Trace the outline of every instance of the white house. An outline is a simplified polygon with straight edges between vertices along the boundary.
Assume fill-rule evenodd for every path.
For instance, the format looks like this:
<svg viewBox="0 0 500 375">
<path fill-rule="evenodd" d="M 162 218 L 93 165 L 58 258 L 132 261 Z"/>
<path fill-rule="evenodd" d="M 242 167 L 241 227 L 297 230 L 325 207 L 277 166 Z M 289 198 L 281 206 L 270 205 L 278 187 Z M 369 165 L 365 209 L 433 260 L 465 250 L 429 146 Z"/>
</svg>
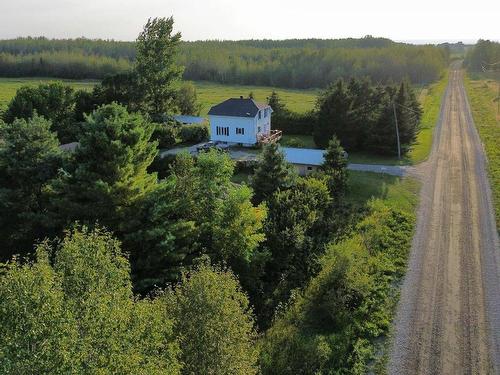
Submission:
<svg viewBox="0 0 500 375">
<path fill-rule="evenodd" d="M 210 122 L 211 141 L 248 146 L 252 146 L 261 143 L 276 142 L 281 136 L 281 131 L 271 131 L 271 120 L 272 108 L 267 104 L 256 103 L 253 99 L 240 97 L 240 98 L 232 98 L 212 107 L 208 113 Z"/>
</svg>

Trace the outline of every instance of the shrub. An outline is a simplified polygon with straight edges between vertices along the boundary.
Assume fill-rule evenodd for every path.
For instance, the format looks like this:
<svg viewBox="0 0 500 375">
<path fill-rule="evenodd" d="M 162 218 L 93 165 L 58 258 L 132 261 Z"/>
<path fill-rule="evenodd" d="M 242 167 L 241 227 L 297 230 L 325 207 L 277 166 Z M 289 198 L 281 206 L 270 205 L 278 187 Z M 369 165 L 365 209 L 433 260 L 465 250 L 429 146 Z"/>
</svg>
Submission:
<svg viewBox="0 0 500 375">
<path fill-rule="evenodd" d="M 181 127 L 180 132 L 180 137 L 182 142 L 192 142 L 196 143 L 204 141 L 209 138 L 209 128 L 207 124 L 196 124 L 192 125 L 185 125 Z"/>
<path fill-rule="evenodd" d="M 168 148 L 174 146 L 177 142 L 178 133 L 178 129 L 174 125 L 167 123 L 157 124 L 156 125 L 152 135 L 152 140 L 157 140 L 159 144 L 158 145 L 159 148 Z"/>
</svg>

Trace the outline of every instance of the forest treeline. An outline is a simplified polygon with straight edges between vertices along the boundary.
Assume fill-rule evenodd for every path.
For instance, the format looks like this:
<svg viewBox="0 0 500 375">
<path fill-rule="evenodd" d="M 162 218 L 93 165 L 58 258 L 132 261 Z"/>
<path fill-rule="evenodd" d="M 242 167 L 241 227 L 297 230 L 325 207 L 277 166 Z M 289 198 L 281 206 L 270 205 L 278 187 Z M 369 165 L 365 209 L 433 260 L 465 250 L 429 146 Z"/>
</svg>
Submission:
<svg viewBox="0 0 500 375">
<path fill-rule="evenodd" d="M 479 72 L 497 70 L 495 71 L 500 71 L 500 43 L 488 40 L 479 40 L 475 46 L 468 51 L 464 64 L 470 72 Z"/>
<path fill-rule="evenodd" d="M 340 78 L 369 76 L 375 81 L 388 82 L 408 79 L 414 83 L 427 83 L 437 79 L 448 62 L 448 49 L 434 46 L 418 46 L 394 42 L 388 39 L 367 36 L 359 39 L 322 40 L 318 39 L 220 41 L 180 42 L 178 63 L 185 67 L 183 78 L 187 80 L 204 80 L 228 84 L 246 84 L 298 88 L 326 87 L 328 83 Z M 135 59 L 135 42 L 127 42 L 81 39 L 54 40 L 43 38 L 19 38 L 0 41 L 0 76 L 13 77 L 45 76 L 59 78 L 84 79 L 101 79 L 108 75 L 130 70 Z"/>
</svg>

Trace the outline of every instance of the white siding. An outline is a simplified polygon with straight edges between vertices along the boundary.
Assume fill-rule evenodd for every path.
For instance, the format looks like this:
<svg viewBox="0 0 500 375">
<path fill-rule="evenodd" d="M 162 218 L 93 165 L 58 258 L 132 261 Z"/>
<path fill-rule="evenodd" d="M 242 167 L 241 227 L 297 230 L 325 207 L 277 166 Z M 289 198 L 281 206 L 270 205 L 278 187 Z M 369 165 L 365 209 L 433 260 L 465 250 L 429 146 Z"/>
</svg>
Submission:
<svg viewBox="0 0 500 375">
<path fill-rule="evenodd" d="M 230 143 L 255 144 L 256 142 L 256 119 L 254 118 L 219 116 L 210 115 L 210 125 L 211 141 L 218 141 Z M 229 132 L 229 135 L 217 134 L 217 127 L 228 128 Z M 236 128 L 244 129 L 244 134 L 237 134 Z"/>
<path fill-rule="evenodd" d="M 257 124 L 257 130 L 260 126 L 260 133 L 268 135 L 270 133 L 271 129 L 271 110 L 269 107 L 267 110 L 267 114 L 266 118 L 264 115 L 266 110 L 261 110 L 261 117 L 259 120 L 259 115 L 256 116 Z"/>
</svg>

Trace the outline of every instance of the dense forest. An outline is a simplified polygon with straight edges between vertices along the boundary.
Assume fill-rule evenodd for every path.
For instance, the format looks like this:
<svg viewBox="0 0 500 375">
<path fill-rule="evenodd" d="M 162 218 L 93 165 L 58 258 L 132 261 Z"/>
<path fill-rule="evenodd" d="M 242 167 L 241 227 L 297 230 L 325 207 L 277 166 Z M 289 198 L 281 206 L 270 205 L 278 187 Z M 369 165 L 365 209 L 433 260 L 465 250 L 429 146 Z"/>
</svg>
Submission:
<svg viewBox="0 0 500 375">
<path fill-rule="evenodd" d="M 317 39 L 273 41 L 269 40 L 180 42 L 178 63 L 184 66 L 184 80 L 204 80 L 230 84 L 246 84 L 298 88 L 326 87 L 329 83 L 339 78 L 370 76 L 374 81 L 391 82 L 407 78 L 414 83 L 427 83 L 438 78 L 448 61 L 448 49 L 434 46 L 418 46 L 394 42 L 388 39 L 368 37 L 358 39 L 321 40 Z M 51 40 L 44 38 L 20 38 L 13 40 L 0 41 L 0 77 L 20 77 L 39 76 L 80 79 L 101 79 L 110 74 L 125 72 L 131 69 L 136 55 L 134 42 L 125 42 L 81 39 L 69 40 Z"/>
<path fill-rule="evenodd" d="M 500 43 L 487 40 L 479 40 L 475 46 L 468 51 L 464 63 L 468 70 L 472 72 L 500 71 Z"/>
</svg>

